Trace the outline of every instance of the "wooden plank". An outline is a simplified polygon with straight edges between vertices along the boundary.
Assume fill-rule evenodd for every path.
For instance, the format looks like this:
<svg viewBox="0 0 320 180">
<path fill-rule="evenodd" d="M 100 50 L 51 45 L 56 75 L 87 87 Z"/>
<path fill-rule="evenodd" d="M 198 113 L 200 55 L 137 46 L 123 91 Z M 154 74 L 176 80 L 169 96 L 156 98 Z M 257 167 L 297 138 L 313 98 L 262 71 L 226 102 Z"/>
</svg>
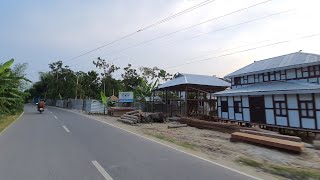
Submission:
<svg viewBox="0 0 320 180">
<path fill-rule="evenodd" d="M 175 128 L 186 127 L 189 125 L 185 124 L 170 124 L 172 125 L 168 125 L 168 129 Z"/>
<path fill-rule="evenodd" d="M 231 134 L 231 141 L 239 141 L 252 142 L 252 143 L 264 145 L 277 148 L 288 150 L 301 153 L 303 151 L 304 145 L 303 143 L 290 141 L 286 140 L 279 139 L 275 138 L 267 137 L 256 135 L 240 132 L 236 132 Z"/>
<path fill-rule="evenodd" d="M 302 142 L 301 138 L 300 137 L 292 136 L 277 134 L 272 132 L 268 133 L 270 132 L 264 132 L 256 131 L 241 129 L 240 132 L 242 132 L 250 134 L 258 135 L 262 136 L 275 138 L 279 139 L 292 141 L 297 142 Z"/>
</svg>

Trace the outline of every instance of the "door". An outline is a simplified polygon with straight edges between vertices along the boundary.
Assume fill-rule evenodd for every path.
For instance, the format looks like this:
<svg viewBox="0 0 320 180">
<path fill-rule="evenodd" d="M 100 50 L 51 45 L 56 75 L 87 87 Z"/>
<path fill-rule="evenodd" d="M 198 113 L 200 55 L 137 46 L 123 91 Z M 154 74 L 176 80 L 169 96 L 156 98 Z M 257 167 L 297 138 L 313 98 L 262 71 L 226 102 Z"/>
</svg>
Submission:
<svg viewBox="0 0 320 180">
<path fill-rule="evenodd" d="M 249 101 L 250 115 L 250 119 L 252 123 L 265 124 L 266 124 L 265 106 L 264 103 L 264 96 L 249 96 Z"/>
</svg>

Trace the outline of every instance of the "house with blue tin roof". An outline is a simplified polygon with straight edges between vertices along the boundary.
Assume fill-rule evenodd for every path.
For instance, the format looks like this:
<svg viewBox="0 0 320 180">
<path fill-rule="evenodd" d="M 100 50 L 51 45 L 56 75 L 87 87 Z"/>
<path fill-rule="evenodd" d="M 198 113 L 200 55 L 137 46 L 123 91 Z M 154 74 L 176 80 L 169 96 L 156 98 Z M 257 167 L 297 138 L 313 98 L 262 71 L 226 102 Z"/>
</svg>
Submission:
<svg viewBox="0 0 320 180">
<path fill-rule="evenodd" d="M 274 127 L 301 129 L 309 131 L 320 131 L 320 55 L 302 52 L 297 52 L 254 62 L 236 71 L 229 74 L 225 77 L 231 79 L 231 88 L 214 94 L 218 97 L 218 116 L 221 118 Z"/>
</svg>

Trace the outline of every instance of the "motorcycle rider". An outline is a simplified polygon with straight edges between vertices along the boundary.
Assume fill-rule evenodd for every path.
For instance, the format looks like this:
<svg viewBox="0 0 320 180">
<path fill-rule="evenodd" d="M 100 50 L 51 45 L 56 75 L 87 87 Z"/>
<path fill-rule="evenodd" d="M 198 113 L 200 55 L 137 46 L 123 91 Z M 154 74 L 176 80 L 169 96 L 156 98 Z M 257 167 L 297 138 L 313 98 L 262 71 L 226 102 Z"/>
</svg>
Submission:
<svg viewBox="0 0 320 180">
<path fill-rule="evenodd" d="M 38 110 L 39 112 L 41 107 L 42 108 L 44 109 L 45 107 L 45 103 L 44 99 L 40 99 L 40 100 L 38 104 Z"/>
</svg>

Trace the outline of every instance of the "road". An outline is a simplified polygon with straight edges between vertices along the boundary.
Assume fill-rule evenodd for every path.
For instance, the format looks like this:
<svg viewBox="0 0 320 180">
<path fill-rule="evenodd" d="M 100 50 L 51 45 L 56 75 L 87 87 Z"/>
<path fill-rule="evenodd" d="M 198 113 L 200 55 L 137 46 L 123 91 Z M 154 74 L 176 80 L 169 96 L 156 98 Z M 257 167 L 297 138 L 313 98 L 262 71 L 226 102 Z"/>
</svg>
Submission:
<svg viewBox="0 0 320 180">
<path fill-rule="evenodd" d="M 209 180 L 217 179 L 232 180 L 236 179 L 245 180 L 253 178 L 178 151 L 168 147 L 141 137 L 132 134 L 122 130 L 78 114 L 55 108 L 49 108 L 42 114 L 37 113 L 35 106 L 30 105 L 26 105 L 24 115 L 4 132 L 0 136 L 0 180 L 80 180 L 84 179 L 111 180 L 172 180 Z"/>
</svg>

